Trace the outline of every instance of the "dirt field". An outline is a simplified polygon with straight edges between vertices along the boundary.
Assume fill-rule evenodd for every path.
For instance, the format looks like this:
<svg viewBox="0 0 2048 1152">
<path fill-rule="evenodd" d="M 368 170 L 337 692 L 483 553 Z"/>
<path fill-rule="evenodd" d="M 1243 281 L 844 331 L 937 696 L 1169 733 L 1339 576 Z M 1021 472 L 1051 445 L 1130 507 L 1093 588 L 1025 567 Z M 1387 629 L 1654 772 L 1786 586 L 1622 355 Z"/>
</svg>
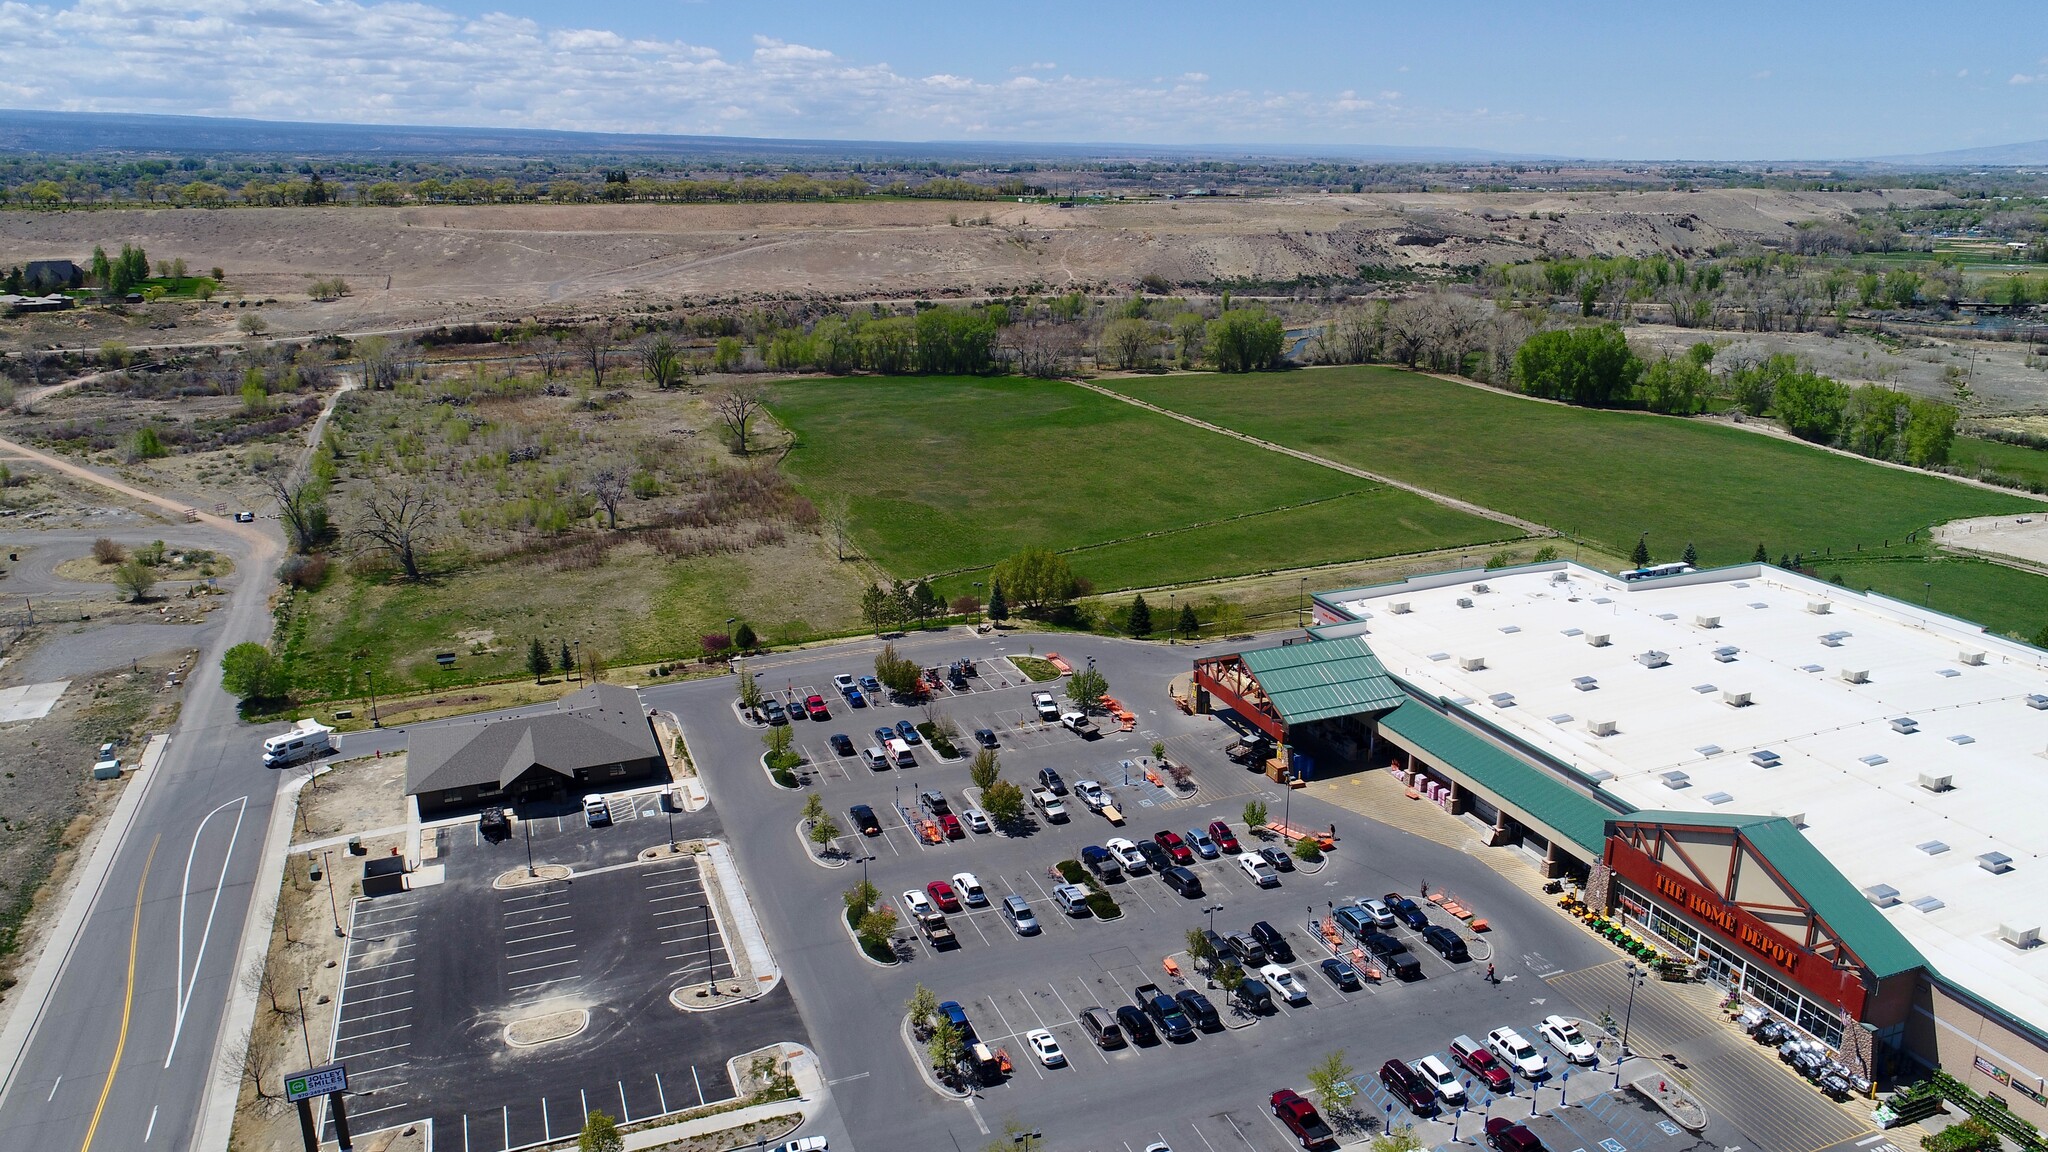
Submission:
<svg viewBox="0 0 2048 1152">
<path fill-rule="evenodd" d="M 583 308 L 774 297 L 890 298 L 1129 285 L 1150 273 L 1180 284 L 1354 276 L 1361 264 L 1424 269 L 1507 262 L 1544 255 L 1704 253 L 1719 243 L 1782 236 L 1799 220 L 1846 217 L 1858 209 L 1944 201 L 1939 192 L 1820 193 L 1722 189 L 1690 192 L 1315 195 L 1135 202 L 1063 209 L 1047 204 L 913 202 L 763 205 L 553 205 L 0 213 L 0 265 L 51 257 L 84 258 L 95 244 L 141 243 L 152 256 L 226 269 L 225 300 L 276 298 L 260 312 L 274 334 L 373 330 Z M 148 312 L 177 328 L 134 332 L 131 343 L 229 338 L 246 308 L 155 304 Z M 93 346 L 106 337 L 109 321 L 73 312 L 0 325 L 0 337 Z M 354 294 L 330 304 L 306 300 L 308 282 L 332 275 L 347 279 Z"/>
<path fill-rule="evenodd" d="M 1876 383 L 1956 405 L 1965 417 L 2048 411 L 2048 360 L 2034 354 L 2026 343 L 1973 340 L 1948 341 L 1917 336 L 1883 341 L 1856 332 L 1833 337 L 1815 333 L 1753 333 L 1690 329 L 1644 324 L 1627 329 L 1630 342 L 1642 356 L 1675 355 L 1702 339 L 1716 346 L 1716 368 L 1743 360 L 1760 360 L 1777 353 L 1791 353 L 1812 364 L 1816 371 L 1850 384 Z M 1952 367 L 1961 373 L 1970 395 L 1960 397 L 1948 374 Z"/>
</svg>

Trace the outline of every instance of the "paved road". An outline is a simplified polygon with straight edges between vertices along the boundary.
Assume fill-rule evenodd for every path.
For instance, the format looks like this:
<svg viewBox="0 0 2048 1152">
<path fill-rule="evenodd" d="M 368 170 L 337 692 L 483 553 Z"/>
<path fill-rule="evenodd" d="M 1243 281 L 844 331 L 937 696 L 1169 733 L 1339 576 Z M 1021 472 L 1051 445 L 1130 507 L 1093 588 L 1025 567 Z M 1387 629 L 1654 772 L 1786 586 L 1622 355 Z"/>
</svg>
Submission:
<svg viewBox="0 0 2048 1152">
<path fill-rule="evenodd" d="M 62 916 L 45 963 L 15 992 L 7 1031 L 0 1039 L 0 1148 L 142 1149 L 194 1147 L 209 1088 L 232 1094 L 233 1084 L 219 1085 L 215 1051 L 231 986 L 234 956 L 246 918 L 278 779 L 255 756 L 257 734 L 241 724 L 219 681 L 218 658 L 232 644 L 269 635 L 266 595 L 281 544 L 263 528 L 204 517 L 200 522 L 234 554 L 238 569 L 221 625 L 188 684 L 188 696 L 167 752 L 156 770 L 129 786 L 143 789 L 134 826 L 116 848 L 81 923 Z M 0 439 L 1 450 L 177 514 L 186 506 L 66 461 Z"/>
</svg>

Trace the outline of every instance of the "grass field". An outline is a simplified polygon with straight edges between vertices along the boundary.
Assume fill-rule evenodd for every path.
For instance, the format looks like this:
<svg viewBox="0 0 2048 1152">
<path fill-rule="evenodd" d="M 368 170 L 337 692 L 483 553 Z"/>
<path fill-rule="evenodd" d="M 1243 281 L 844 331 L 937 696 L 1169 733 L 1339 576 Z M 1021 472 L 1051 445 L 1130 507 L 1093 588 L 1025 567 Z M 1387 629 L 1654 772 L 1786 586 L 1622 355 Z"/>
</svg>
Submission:
<svg viewBox="0 0 2048 1152">
<path fill-rule="evenodd" d="M 1870 548 L 1941 521 L 2043 508 L 2041 502 L 1863 462 L 1741 429 L 1636 413 L 1597 411 L 1540 403 L 1392 369 L 1368 367 L 1319 369 L 1251 378 L 1189 377 L 1115 381 L 1113 388 L 1164 407 L 1535 520 L 1626 555 L 1644 530 L 1657 559 L 1676 559 L 1690 541 L 1706 565 L 1747 561 L 1760 541 L 1770 554 Z"/>
<path fill-rule="evenodd" d="M 1971 437 L 1958 437 L 1951 452 L 1951 464 L 1973 475 L 1982 470 L 1996 472 L 2031 484 L 2048 486 L 2048 450 Z"/>
<path fill-rule="evenodd" d="M 797 440 L 783 465 L 816 502 L 846 497 L 854 536 L 871 558 L 899 577 L 958 572 L 938 587 L 956 593 L 980 570 L 1028 545 L 1071 551 L 1075 571 L 1102 591 L 1499 540 L 1516 535 L 1511 529 L 1413 496 L 1179 423 L 1070 385 L 1015 379 L 860 379 L 789 382 L 776 387 L 770 408 Z"/>
<path fill-rule="evenodd" d="M 1845 586 L 1858 590 L 1868 589 L 1914 604 L 1924 604 L 1937 611 L 1979 623 L 1996 632 L 2032 642 L 2048 627 L 2048 579 L 1987 561 L 1943 554 L 1891 559 L 1849 560 L 1814 564 L 1813 571 L 1825 579 L 1840 575 Z"/>
</svg>

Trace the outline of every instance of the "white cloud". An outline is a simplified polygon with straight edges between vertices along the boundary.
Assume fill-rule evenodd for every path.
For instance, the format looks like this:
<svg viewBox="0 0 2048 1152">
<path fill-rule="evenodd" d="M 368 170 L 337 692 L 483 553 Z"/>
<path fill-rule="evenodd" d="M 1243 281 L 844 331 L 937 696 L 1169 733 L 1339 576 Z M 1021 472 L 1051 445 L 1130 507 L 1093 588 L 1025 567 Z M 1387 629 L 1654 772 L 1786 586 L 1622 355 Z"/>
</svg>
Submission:
<svg viewBox="0 0 2048 1152">
<path fill-rule="evenodd" d="M 1420 110 L 1402 104 L 1397 91 L 1360 95 L 1213 87 L 1202 72 L 1153 79 L 1061 74 L 1053 62 L 1033 62 L 993 81 L 945 71 L 910 77 L 883 63 L 856 62 L 819 47 L 758 35 L 749 54 L 732 58 L 687 40 L 625 36 L 607 29 L 557 26 L 497 13 L 470 18 L 420 0 L 0 0 L 0 103 L 26 108 L 177 113 L 334 122 L 408 123 L 827 138 L 1202 141 L 1370 142 L 1433 137 L 1443 125 L 1515 119 L 1476 111 Z"/>
<path fill-rule="evenodd" d="M 1753 80 L 1762 81 L 1770 78 L 1773 74 L 1771 70 L 1761 70 L 1752 73 L 1750 77 Z"/>
<path fill-rule="evenodd" d="M 2012 85 L 2026 85 L 2034 83 L 2041 78 L 2024 74 L 2015 74 L 2009 79 L 2008 83 Z"/>
</svg>

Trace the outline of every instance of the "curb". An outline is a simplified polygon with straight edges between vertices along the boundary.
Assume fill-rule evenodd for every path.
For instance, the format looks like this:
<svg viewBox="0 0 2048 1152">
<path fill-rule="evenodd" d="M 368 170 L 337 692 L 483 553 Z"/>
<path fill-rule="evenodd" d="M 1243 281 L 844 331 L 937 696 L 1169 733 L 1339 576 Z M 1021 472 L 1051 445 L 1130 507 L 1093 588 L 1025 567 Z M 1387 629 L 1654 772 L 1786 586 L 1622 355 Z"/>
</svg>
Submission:
<svg viewBox="0 0 2048 1152">
<path fill-rule="evenodd" d="M 797 785 L 785 786 L 775 780 L 773 769 L 769 767 L 768 762 L 769 753 L 764 752 L 759 759 L 760 765 L 772 786 L 780 791 L 798 792 L 803 790 L 801 783 Z M 799 761 L 798 767 L 802 767 L 805 762 Z M 789 770 L 794 773 L 796 769 Z"/>
<path fill-rule="evenodd" d="M 854 946 L 857 954 L 864 960 L 873 966 L 887 970 L 896 967 L 902 966 L 903 962 L 899 960 L 884 962 L 876 959 L 868 954 L 865 948 L 861 947 L 857 934 L 847 921 L 843 912 L 836 918 Z"/>
<path fill-rule="evenodd" d="M 845 868 L 852 861 L 842 856 L 835 862 L 829 860 L 820 852 L 809 838 L 807 822 L 800 817 L 794 829 L 806 855 L 814 865 L 831 870 Z M 836 840 L 835 836 L 834 850 L 836 851 Z"/>
<path fill-rule="evenodd" d="M 926 1087 L 942 1098 L 966 1103 L 971 1102 L 974 1094 L 970 1091 L 955 1091 L 945 1088 L 934 1076 L 925 1055 L 923 1045 L 917 1042 L 912 1030 L 910 1015 L 906 1012 L 903 1016 L 899 1031 L 901 1038 L 912 1057 L 913 1063 Z"/>
<path fill-rule="evenodd" d="M 736 720 L 743 725 L 754 730 L 764 730 L 770 726 L 766 722 L 749 719 L 743 710 L 737 697 L 730 702 L 730 707 Z"/>
</svg>

